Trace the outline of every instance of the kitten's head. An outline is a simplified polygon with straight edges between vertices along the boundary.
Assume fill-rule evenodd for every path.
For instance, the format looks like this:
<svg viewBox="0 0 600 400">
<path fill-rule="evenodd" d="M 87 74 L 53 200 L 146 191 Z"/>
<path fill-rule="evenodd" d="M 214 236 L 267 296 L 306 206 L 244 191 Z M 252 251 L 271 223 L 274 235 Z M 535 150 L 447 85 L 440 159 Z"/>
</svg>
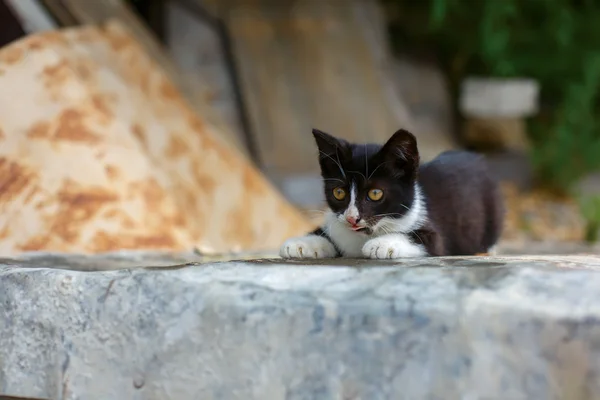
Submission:
<svg viewBox="0 0 600 400">
<path fill-rule="evenodd" d="M 401 221 L 413 205 L 415 198 L 415 185 L 419 163 L 419 155 L 415 137 L 407 130 L 398 130 L 383 146 L 372 144 L 352 144 L 342 139 L 336 138 L 324 132 L 314 129 L 313 133 L 319 150 L 319 161 L 324 182 L 325 197 L 330 208 L 340 221 L 350 229 L 365 234 L 371 234 L 380 230 L 395 230 L 392 221 Z M 380 223 L 384 217 L 387 223 Z"/>
</svg>

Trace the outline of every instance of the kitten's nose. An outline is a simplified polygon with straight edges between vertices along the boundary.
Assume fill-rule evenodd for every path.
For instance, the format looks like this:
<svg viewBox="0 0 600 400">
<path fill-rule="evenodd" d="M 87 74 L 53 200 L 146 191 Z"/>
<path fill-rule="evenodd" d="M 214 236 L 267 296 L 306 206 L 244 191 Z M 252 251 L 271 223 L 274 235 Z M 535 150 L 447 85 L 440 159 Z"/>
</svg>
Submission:
<svg viewBox="0 0 600 400">
<path fill-rule="evenodd" d="M 356 225 L 362 219 L 359 217 L 353 217 L 349 216 L 345 219 L 352 225 Z"/>
</svg>

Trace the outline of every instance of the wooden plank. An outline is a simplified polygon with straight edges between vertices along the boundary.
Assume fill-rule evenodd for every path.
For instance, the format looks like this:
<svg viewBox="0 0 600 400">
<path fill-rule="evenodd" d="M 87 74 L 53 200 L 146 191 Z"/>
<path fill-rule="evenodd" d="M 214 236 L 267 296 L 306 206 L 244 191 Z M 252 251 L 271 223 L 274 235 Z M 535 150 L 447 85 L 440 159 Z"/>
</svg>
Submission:
<svg viewBox="0 0 600 400">
<path fill-rule="evenodd" d="M 418 134 L 420 152 L 422 161 L 427 161 L 437 156 L 440 152 L 458 148 L 457 137 L 455 130 L 453 105 L 448 83 L 442 70 L 434 63 L 420 62 L 406 57 L 402 57 L 395 60 L 394 65 L 394 82 L 399 93 L 403 96 Z"/>
<path fill-rule="evenodd" d="M 221 40 L 220 33 L 215 25 L 201 18 L 175 0 L 167 4 L 167 26 L 165 40 L 172 58 L 179 68 L 182 80 L 194 81 L 200 77 L 208 92 L 207 101 L 210 105 L 224 120 L 238 136 L 241 142 L 245 143 L 245 131 L 241 121 L 235 90 Z"/>
<path fill-rule="evenodd" d="M 37 0 L 4 0 L 13 10 L 19 17 L 27 34 L 56 29 L 57 25 L 41 3 Z"/>
<path fill-rule="evenodd" d="M 67 7 L 63 4 L 61 0 L 41 0 L 42 3 L 50 13 L 53 16 L 60 26 L 74 26 L 78 23 L 74 16 L 70 13 Z"/>
<path fill-rule="evenodd" d="M 268 173 L 289 176 L 317 173 L 315 148 L 310 132 L 315 127 L 354 141 L 383 141 L 399 128 L 411 128 L 411 122 L 405 107 L 388 75 L 390 61 L 383 29 L 373 18 L 378 12 L 377 3 L 369 0 L 298 0 L 294 1 L 252 0 L 197 0 L 221 16 L 229 29 L 242 84 L 243 92 L 258 145 L 260 161 Z"/>
</svg>

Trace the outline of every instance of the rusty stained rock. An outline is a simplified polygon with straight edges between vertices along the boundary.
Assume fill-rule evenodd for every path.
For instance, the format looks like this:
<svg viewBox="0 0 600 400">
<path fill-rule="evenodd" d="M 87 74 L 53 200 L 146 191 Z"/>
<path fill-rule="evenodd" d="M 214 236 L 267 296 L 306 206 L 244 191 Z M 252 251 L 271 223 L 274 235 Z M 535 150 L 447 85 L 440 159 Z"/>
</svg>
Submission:
<svg viewBox="0 0 600 400">
<path fill-rule="evenodd" d="M 218 132 L 191 111 L 177 90 L 119 24 L 111 22 L 102 27 L 87 27 L 34 35 L 0 50 L 0 235 L 0 254 L 40 250 L 96 253 L 120 249 L 190 249 L 196 246 L 220 252 L 277 248 L 283 238 L 302 233 L 311 228 L 308 222 L 280 196 L 251 164 L 218 138 Z"/>
</svg>

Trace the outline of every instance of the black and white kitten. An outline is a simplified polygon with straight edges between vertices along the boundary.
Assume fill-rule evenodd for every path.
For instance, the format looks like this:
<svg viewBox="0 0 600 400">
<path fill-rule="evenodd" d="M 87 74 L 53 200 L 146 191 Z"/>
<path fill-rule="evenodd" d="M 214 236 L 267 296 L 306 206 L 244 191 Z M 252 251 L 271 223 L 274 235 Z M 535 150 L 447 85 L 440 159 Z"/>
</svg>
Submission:
<svg viewBox="0 0 600 400">
<path fill-rule="evenodd" d="M 353 144 L 318 130 L 313 130 L 318 149 L 326 199 L 329 207 L 323 226 L 306 236 L 289 239 L 281 246 L 280 255 L 284 258 L 328 258 L 337 256 L 388 259 L 407 257 L 458 255 L 470 255 L 493 252 L 493 248 L 502 233 L 504 210 L 498 185 L 492 177 L 482 156 L 464 151 L 450 151 L 442 153 L 432 161 L 420 166 L 416 139 L 409 131 L 399 129 L 383 146 L 374 144 Z"/>
</svg>

